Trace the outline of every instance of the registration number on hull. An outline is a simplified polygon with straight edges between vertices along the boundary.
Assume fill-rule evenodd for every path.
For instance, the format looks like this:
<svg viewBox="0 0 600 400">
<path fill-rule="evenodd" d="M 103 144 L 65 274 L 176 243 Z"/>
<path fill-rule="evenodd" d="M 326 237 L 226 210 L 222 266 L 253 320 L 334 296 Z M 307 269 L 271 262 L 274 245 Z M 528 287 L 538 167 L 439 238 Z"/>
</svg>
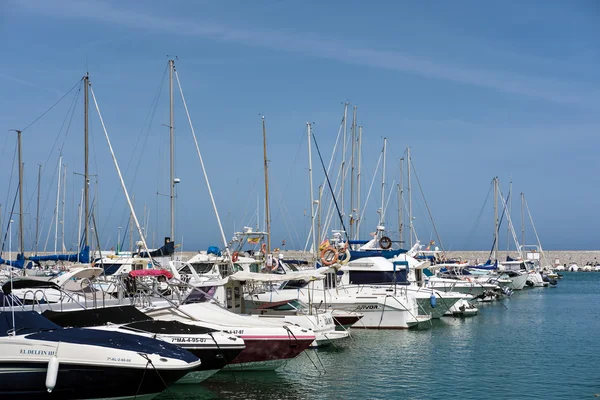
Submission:
<svg viewBox="0 0 600 400">
<path fill-rule="evenodd" d="M 204 338 L 190 337 L 175 337 L 173 338 L 172 339 L 172 343 L 204 343 L 208 340 Z"/>
</svg>

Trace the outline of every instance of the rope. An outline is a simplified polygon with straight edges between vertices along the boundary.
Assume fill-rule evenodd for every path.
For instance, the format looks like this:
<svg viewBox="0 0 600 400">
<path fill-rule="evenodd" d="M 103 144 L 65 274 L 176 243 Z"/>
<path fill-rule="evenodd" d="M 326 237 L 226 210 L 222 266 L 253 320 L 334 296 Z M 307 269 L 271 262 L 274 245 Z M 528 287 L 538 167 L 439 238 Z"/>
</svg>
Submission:
<svg viewBox="0 0 600 400">
<path fill-rule="evenodd" d="M 412 159 L 410 159 L 411 167 L 412 165 L 412 170 L 416 179 L 417 183 L 425 204 L 428 213 L 433 226 L 434 231 L 441 249 L 443 250 L 444 249 L 442 243 L 439 233 L 438 233 L 436 225 L 434 221 L 428 204 L 421 186 L 420 181 L 413 163 Z"/>
<path fill-rule="evenodd" d="M 148 364 L 151 365 L 165 387 L 165 389 L 171 396 L 171 397 L 175 399 L 175 398 L 174 394 L 170 391 L 169 387 L 164 380 L 152 362 L 147 355 L 142 353 L 137 353 L 148 361 L 148 363 L 145 370 L 144 371 L 144 376 L 146 371 Z M 141 385 L 142 381 L 141 383 L 140 381 L 140 387 Z M 136 394 L 136 398 L 137 396 L 139 394 Z M 143 382 L 143 377 L 142 380 Z"/>
<path fill-rule="evenodd" d="M 481 217 L 489 199 L 492 189 L 492 188 L 491 184 L 487 194 L 484 202 L 477 217 L 473 226 L 469 232 L 468 236 L 467 237 L 467 242 L 465 248 L 469 248 L 477 227 L 481 218 Z"/>
<path fill-rule="evenodd" d="M 49 108 L 24 128 L 20 130 L 23 132 L 33 125 L 50 111 L 66 97 L 73 89 L 79 85 L 79 83 L 84 79 L 82 78 L 67 92 L 56 102 Z"/>
<path fill-rule="evenodd" d="M 230 362 L 232 360 L 227 360 L 227 359 L 223 353 L 222 355 L 226 362 L 226 366 L 230 372 L 231 372 L 234 379 L 234 381 L 236 384 L 238 383 L 235 377 L 235 374 L 233 374 L 233 370 L 231 369 Z M 206 333 L 211 337 L 217 348 L 220 353 L 222 351 L 219 345 L 217 340 L 214 337 L 211 331 Z"/>
<path fill-rule="evenodd" d="M 311 132 L 312 137 L 315 144 L 316 149 L 320 159 L 323 170 L 325 174 L 328 185 L 332 195 L 341 224 L 347 240 L 348 238 L 347 230 L 344 223 L 342 215 L 340 210 L 330 181 L 321 154 L 320 150 L 317 143 L 316 138 L 313 132 Z M 313 206 L 311 202 L 311 207 Z M 313 231 L 313 236 L 315 233 Z"/>
</svg>

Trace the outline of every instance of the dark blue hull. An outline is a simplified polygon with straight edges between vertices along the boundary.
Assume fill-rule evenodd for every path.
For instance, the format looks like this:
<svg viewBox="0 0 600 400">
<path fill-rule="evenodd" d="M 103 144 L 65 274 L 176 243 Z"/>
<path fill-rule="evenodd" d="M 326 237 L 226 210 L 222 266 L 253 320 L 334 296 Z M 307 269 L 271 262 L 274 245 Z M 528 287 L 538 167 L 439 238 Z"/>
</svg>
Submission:
<svg viewBox="0 0 600 400">
<path fill-rule="evenodd" d="M 362 258 L 371 257 L 382 257 L 388 259 L 392 258 L 400 254 L 406 253 L 408 251 L 404 249 L 397 249 L 395 250 L 364 250 L 358 251 L 350 250 L 350 256 L 351 254 L 350 260 L 354 260 Z"/>
<path fill-rule="evenodd" d="M 60 364 L 59 372 L 54 390 L 48 393 L 45 383 L 47 367 L 47 363 L 0 363 L 0 400 L 59 399 L 63 400 L 78 399 L 104 399 L 148 396 L 152 394 L 158 394 L 184 376 L 190 370 L 162 370 L 158 371 L 150 364 L 146 369 L 113 367 L 107 368 L 68 364 Z"/>
</svg>

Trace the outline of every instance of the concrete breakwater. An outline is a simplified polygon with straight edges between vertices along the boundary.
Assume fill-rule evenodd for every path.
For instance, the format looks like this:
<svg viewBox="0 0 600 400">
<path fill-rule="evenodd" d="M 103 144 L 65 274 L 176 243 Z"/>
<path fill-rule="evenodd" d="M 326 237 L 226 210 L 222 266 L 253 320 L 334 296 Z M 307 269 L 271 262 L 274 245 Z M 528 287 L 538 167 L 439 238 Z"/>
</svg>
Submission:
<svg viewBox="0 0 600 400">
<path fill-rule="evenodd" d="M 543 266 L 567 265 L 576 264 L 581 267 L 589 263 L 593 264 L 600 263 L 600 250 L 553 250 L 544 252 L 545 261 L 542 261 Z M 467 250 L 463 251 L 451 251 L 447 252 L 447 258 L 465 260 L 473 263 L 478 262 L 485 262 L 489 256 L 490 251 L 474 251 Z M 286 250 L 281 252 L 286 259 L 310 259 L 311 255 L 307 252 L 290 250 Z M 177 253 L 184 261 L 189 259 L 198 252 L 185 252 Z M 506 259 L 506 253 L 501 251 L 498 256 L 502 260 Z M 512 257 L 516 257 L 516 253 L 509 253 Z"/>
<path fill-rule="evenodd" d="M 543 266 L 567 265 L 576 264 L 581 267 L 587 264 L 595 265 L 596 263 L 600 263 L 600 250 L 552 250 L 550 251 L 544 251 L 545 260 L 542 262 Z M 456 259 L 465 260 L 473 263 L 480 262 L 485 262 L 489 256 L 489 251 L 476 251 L 467 250 L 463 251 L 448 251 L 446 256 L 450 259 Z M 308 252 L 289 250 L 284 250 L 279 254 L 283 254 L 285 259 L 295 259 L 310 260 L 313 256 Z M 199 252 L 196 251 L 187 251 L 179 252 L 175 253 L 182 261 L 186 261 Z M 498 258 L 502 260 L 506 259 L 506 253 L 501 251 Z M 509 253 L 512 257 L 516 257 L 516 253 Z M 41 252 L 37 254 L 54 254 L 49 252 L 43 253 Z M 26 257 L 33 255 L 30 253 L 25 253 Z"/>
</svg>

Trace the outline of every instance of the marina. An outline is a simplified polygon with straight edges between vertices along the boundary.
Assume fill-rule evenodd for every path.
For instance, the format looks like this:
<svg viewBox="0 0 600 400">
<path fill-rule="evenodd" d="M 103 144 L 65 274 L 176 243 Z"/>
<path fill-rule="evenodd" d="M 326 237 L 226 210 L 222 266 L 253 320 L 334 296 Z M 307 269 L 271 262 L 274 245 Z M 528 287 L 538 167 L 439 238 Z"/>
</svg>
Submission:
<svg viewBox="0 0 600 400">
<path fill-rule="evenodd" d="M 480 305 L 480 314 L 473 318 L 446 318 L 432 321 L 432 326 L 423 329 L 403 331 L 383 331 L 361 330 L 352 331 L 352 339 L 329 349 L 317 350 L 291 361 L 274 374 L 252 373 L 234 376 L 225 370 L 196 387 L 176 386 L 159 399 L 217 399 L 224 398 L 247 399 L 272 398 L 290 399 L 363 398 L 435 399 L 444 398 L 477 399 L 484 397 L 504 399 L 524 398 L 533 399 L 571 399 L 592 398 L 600 392 L 599 372 L 592 366 L 600 349 L 594 333 L 599 329 L 597 303 L 599 299 L 600 275 L 591 274 L 567 273 L 555 289 L 531 289 L 520 292 L 498 303 Z"/>
<path fill-rule="evenodd" d="M 442 5 L 401 3 L 355 4 L 226 1 L 159 3 L 57 0 L 52 2 L 9 1 L 6 6 L 5 49 L 11 61 L 0 66 L 0 127 L 6 131 L 0 145 L 0 400 L 425 399 L 575 399 L 600 397 L 600 308 L 600 252 L 598 242 L 597 134 L 598 54 L 592 51 L 599 26 L 583 4 Z"/>
</svg>

